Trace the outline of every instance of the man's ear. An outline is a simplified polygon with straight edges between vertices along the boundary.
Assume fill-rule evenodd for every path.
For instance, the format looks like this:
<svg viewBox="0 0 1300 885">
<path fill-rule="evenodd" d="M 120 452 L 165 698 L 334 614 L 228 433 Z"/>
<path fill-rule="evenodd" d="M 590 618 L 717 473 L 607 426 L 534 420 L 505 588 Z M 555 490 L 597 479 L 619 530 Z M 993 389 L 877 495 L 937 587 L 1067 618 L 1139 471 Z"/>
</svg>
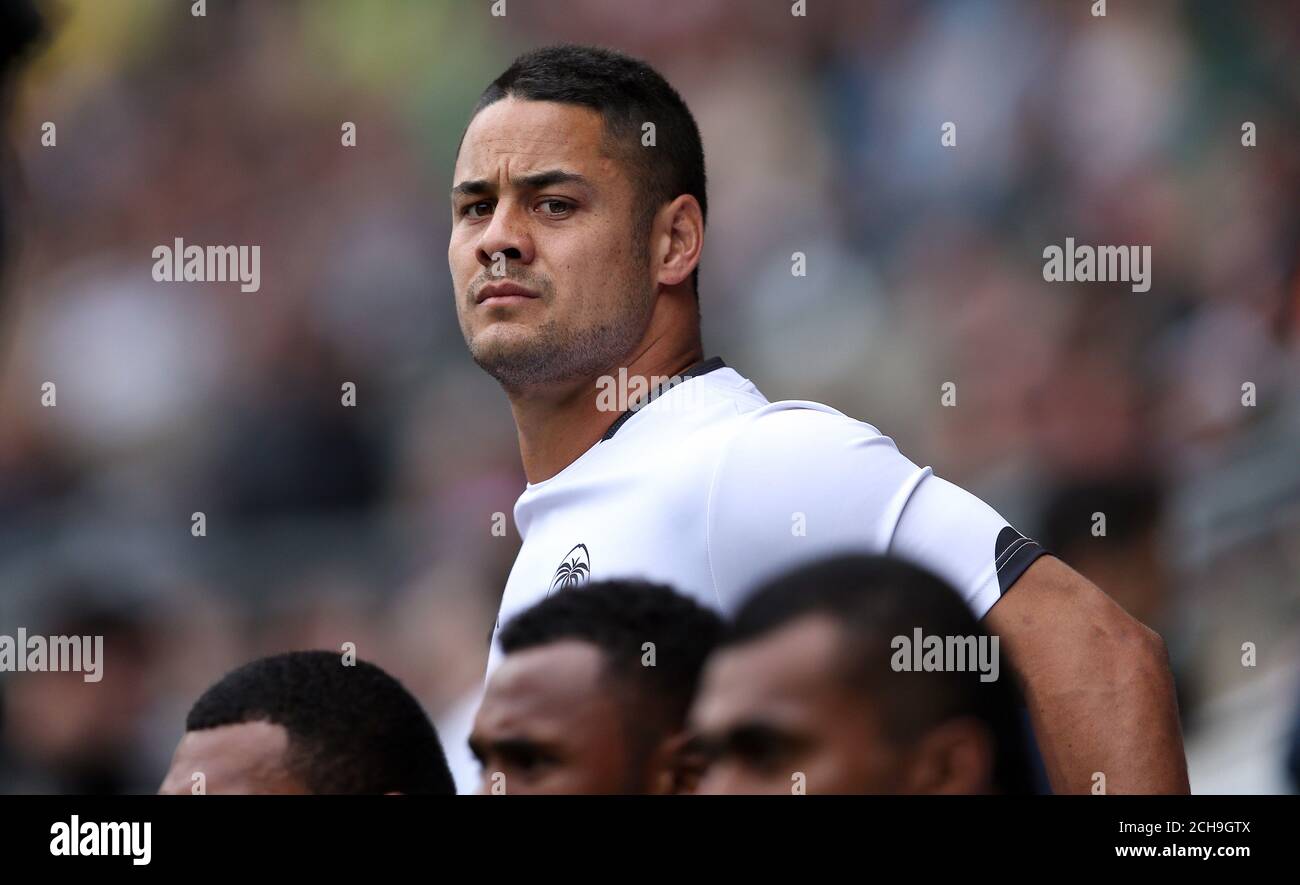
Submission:
<svg viewBox="0 0 1300 885">
<path fill-rule="evenodd" d="M 987 728 L 975 719 L 964 717 L 944 722 L 923 735 L 908 754 L 907 768 L 901 788 L 903 793 L 961 795 L 986 794 L 992 791 L 995 748 L 992 736 Z"/>
<path fill-rule="evenodd" d="M 657 212 L 652 229 L 654 233 L 652 254 L 656 283 L 662 286 L 669 287 L 677 286 L 688 280 L 699 263 L 704 240 L 704 223 L 701 208 L 697 198 L 683 193 Z"/>
</svg>

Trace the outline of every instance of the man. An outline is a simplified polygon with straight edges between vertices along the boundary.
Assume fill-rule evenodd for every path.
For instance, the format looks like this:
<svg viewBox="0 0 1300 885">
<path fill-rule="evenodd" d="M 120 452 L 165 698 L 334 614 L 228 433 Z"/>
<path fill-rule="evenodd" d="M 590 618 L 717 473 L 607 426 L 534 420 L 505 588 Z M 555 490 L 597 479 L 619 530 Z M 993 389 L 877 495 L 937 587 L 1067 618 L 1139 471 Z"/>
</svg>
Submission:
<svg viewBox="0 0 1300 885">
<path fill-rule="evenodd" d="M 200 697 L 187 717 L 186 730 L 159 791 L 163 794 L 454 794 L 454 786 L 435 729 L 415 698 L 382 669 L 360 660 L 345 665 L 340 655 L 325 651 L 299 651 L 259 659 L 229 673 Z"/>
<path fill-rule="evenodd" d="M 526 54 L 485 90 L 464 133 L 454 175 L 449 259 L 459 320 L 473 359 L 501 383 L 513 410 L 527 485 L 513 512 L 523 543 L 504 591 L 498 624 L 556 590 L 594 578 L 633 576 L 672 585 L 725 612 L 735 611 L 746 589 L 794 565 L 843 549 L 893 553 L 919 561 L 951 582 L 1015 660 L 1055 790 L 1083 793 L 1102 771 L 1112 792 L 1185 792 L 1189 787 L 1164 643 L 1087 581 L 1012 528 L 986 504 L 910 461 L 873 427 L 812 402 L 769 403 L 749 381 L 718 359 L 703 359 L 696 283 L 707 210 L 702 146 L 694 120 L 678 95 L 650 66 L 610 51 L 558 46 Z M 610 387 L 638 396 L 622 411 L 611 410 Z M 673 380 L 659 396 L 638 394 L 655 377 Z"/>
<path fill-rule="evenodd" d="M 704 662 L 724 630 L 718 615 L 667 588 L 643 583 L 623 581 L 591 584 L 580 591 L 553 595 L 513 619 L 499 635 L 505 657 L 491 677 L 469 742 L 482 767 L 482 792 L 493 794 L 666 794 L 689 789 L 684 723 Z"/>
<path fill-rule="evenodd" d="M 955 591 L 937 576 L 901 560 L 870 556 L 843 556 L 798 569 L 763 587 L 741 608 L 720 649 L 710 658 L 691 717 L 698 750 L 705 760 L 699 793 L 876 793 L 961 794 L 1031 792 L 1031 779 L 1014 689 L 999 667 L 999 648 L 981 628 Z M 917 630 L 934 659 L 914 668 Z M 955 651 L 951 660 L 936 650 L 939 640 Z"/>
</svg>

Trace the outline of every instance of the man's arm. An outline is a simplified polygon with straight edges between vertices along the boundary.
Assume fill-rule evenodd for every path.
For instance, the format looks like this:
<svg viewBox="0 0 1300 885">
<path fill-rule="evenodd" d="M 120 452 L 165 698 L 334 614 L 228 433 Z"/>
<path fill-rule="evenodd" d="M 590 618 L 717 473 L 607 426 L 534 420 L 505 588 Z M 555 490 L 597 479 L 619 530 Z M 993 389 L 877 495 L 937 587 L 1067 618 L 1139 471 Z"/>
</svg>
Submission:
<svg viewBox="0 0 1300 885">
<path fill-rule="evenodd" d="M 1040 556 L 986 615 L 984 625 L 1000 637 L 1019 677 L 1054 793 L 1091 793 L 1096 772 L 1104 773 L 1106 793 L 1189 793 L 1189 784 L 1173 682 L 1163 639 L 1130 616 L 1098 588 L 1055 557 Z"/>
<path fill-rule="evenodd" d="M 1107 793 L 1189 791 L 1172 679 L 1162 641 L 1086 580 L 1020 534 L 982 500 L 909 461 L 874 428 L 838 414 L 774 403 L 732 440 L 715 473 L 707 508 L 710 565 L 722 610 L 733 612 L 749 587 L 786 567 L 856 547 L 899 555 L 933 570 L 955 587 L 989 630 L 1000 635 L 1023 689 L 1055 792 L 1091 792 L 1094 772 L 1105 774 Z"/>
</svg>

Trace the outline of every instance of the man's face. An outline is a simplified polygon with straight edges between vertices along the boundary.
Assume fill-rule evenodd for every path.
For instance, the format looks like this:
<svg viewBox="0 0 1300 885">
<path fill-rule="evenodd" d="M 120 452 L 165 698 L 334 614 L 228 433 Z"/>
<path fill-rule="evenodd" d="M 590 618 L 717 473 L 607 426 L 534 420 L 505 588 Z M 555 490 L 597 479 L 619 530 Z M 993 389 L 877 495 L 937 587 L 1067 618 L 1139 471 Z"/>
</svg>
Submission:
<svg viewBox="0 0 1300 885">
<path fill-rule="evenodd" d="M 264 795 L 273 794 L 306 794 L 312 791 L 290 772 L 285 762 L 289 745 L 289 733 L 281 726 L 263 720 L 187 732 L 178 745 L 169 770 L 158 792 L 164 795 L 190 795 L 197 781 L 193 774 L 202 773 L 205 792 L 209 794 Z"/>
<path fill-rule="evenodd" d="M 448 254 L 461 328 L 474 360 L 509 389 L 522 390 L 581 382 L 627 363 L 648 328 L 654 291 L 648 235 L 637 223 L 642 210 L 624 160 L 612 155 L 600 114 L 580 106 L 505 98 L 485 108 L 470 123 L 457 158 L 452 196 L 452 228 Z"/>
<path fill-rule="evenodd" d="M 844 686 L 838 659 L 839 631 L 828 618 L 809 615 L 747 643 L 721 650 L 707 665 L 700 692 L 691 714 L 691 723 L 708 763 L 696 792 L 733 794 L 792 793 L 798 784 L 808 793 L 888 793 L 900 789 L 903 759 L 886 739 L 868 699 Z"/>
<path fill-rule="evenodd" d="M 625 709 L 614 695 L 602 652 L 591 644 L 574 640 L 548 644 L 508 654 L 490 679 L 469 741 L 483 768 L 483 793 L 530 794 L 582 794 L 639 793 L 645 791 L 645 776 L 632 751 L 625 726 Z"/>
</svg>

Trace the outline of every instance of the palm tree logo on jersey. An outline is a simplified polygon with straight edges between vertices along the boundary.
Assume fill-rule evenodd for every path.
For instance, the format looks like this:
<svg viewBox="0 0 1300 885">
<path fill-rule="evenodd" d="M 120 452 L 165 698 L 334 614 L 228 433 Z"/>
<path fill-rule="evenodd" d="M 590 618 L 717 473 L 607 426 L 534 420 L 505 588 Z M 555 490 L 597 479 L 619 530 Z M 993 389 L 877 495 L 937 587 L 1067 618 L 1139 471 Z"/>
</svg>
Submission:
<svg viewBox="0 0 1300 885">
<path fill-rule="evenodd" d="M 570 550 L 561 563 L 553 579 L 547 594 L 553 591 L 569 589 L 579 587 L 590 579 L 590 564 L 588 550 L 584 544 L 579 544 Z"/>
</svg>

